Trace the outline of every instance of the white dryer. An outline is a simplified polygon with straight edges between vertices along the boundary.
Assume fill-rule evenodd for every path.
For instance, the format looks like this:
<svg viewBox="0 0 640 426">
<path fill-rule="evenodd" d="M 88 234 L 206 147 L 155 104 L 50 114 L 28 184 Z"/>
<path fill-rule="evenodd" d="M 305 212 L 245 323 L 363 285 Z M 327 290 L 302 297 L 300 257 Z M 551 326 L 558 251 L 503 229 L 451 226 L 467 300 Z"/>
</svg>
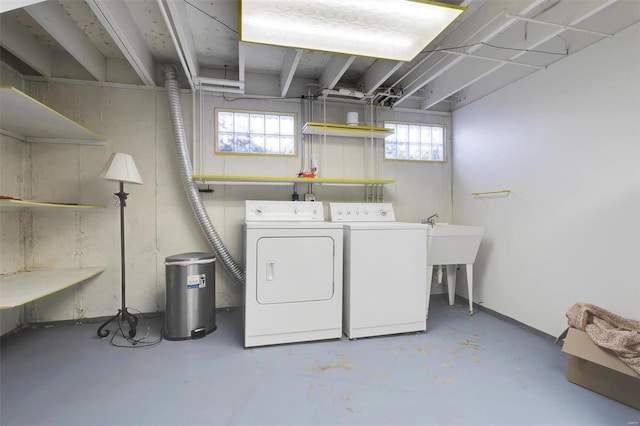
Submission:
<svg viewBox="0 0 640 426">
<path fill-rule="evenodd" d="M 341 338 L 342 326 L 343 229 L 341 224 L 324 221 L 322 202 L 260 201 L 247 200 L 245 205 L 246 233 L 245 255 L 246 273 L 244 320 L 244 346 L 249 347 L 294 342 Z"/>
<path fill-rule="evenodd" d="M 396 222 L 392 204 L 388 203 L 330 203 L 331 222 L 344 224 L 344 278 L 343 326 L 345 334 L 349 339 L 426 330 L 427 261 L 427 224 Z"/>
</svg>

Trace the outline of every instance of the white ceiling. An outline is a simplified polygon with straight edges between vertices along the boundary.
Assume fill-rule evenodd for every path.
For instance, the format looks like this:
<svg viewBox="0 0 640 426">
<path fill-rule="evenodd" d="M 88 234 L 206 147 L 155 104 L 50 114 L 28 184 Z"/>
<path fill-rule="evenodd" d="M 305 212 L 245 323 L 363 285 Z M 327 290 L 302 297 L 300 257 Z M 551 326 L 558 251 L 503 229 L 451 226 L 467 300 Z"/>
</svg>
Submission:
<svg viewBox="0 0 640 426">
<path fill-rule="evenodd" d="M 159 86 L 163 85 L 162 70 L 165 64 L 177 64 L 182 86 L 249 96 L 295 97 L 319 94 L 322 89 L 347 89 L 365 93 L 367 100 L 395 108 L 442 111 L 455 110 L 533 72 L 538 71 L 606 37 L 611 36 L 640 20 L 640 0 L 451 0 L 446 3 L 466 6 L 467 10 L 412 61 L 408 63 L 244 43 L 238 42 L 238 4 L 235 0 L 4 0 L 0 6 L 0 60 L 29 78 L 86 80 L 102 82 Z"/>
</svg>

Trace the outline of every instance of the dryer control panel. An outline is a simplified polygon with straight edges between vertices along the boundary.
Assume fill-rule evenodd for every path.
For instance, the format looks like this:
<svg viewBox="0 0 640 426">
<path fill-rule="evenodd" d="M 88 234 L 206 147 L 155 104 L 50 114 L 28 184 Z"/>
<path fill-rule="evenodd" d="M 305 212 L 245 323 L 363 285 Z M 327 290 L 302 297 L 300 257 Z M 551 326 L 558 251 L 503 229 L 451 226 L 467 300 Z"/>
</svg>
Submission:
<svg viewBox="0 0 640 426">
<path fill-rule="evenodd" d="M 394 222 L 396 221 L 392 204 L 390 203 L 330 203 L 330 213 L 332 222 Z"/>
<path fill-rule="evenodd" d="M 268 201 L 246 200 L 245 205 L 245 221 L 293 221 L 297 222 L 308 221 L 315 222 L 320 221 L 324 221 L 324 215 L 322 202 L 284 201 Z"/>
</svg>

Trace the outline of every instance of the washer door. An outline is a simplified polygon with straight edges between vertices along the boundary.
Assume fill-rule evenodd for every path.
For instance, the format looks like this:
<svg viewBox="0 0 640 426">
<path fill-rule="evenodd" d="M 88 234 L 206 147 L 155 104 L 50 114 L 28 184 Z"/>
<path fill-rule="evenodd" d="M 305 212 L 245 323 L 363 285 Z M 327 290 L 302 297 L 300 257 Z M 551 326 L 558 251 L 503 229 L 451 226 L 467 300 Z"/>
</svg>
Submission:
<svg viewBox="0 0 640 426">
<path fill-rule="evenodd" d="M 262 237 L 257 242 L 257 263 L 256 268 L 257 291 L 256 296 L 258 304 L 270 304 L 328 300 L 332 298 L 334 293 L 334 239 L 327 236 L 303 236 L 301 237 Z"/>
</svg>

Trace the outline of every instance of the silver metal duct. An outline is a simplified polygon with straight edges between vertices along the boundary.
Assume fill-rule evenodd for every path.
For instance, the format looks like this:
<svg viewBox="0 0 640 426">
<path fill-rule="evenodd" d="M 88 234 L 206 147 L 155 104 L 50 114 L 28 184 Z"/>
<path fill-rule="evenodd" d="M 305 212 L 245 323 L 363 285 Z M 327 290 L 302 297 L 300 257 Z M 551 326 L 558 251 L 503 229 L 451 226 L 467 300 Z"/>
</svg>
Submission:
<svg viewBox="0 0 640 426">
<path fill-rule="evenodd" d="M 193 171 L 185 133 L 175 67 L 167 66 L 164 71 L 165 85 L 169 103 L 179 169 L 184 188 L 193 211 L 199 223 L 218 259 L 226 271 L 231 274 L 237 283 L 244 285 L 245 279 L 244 272 L 234 260 L 216 231 L 201 200 L 197 186 L 192 177 Z"/>
</svg>

